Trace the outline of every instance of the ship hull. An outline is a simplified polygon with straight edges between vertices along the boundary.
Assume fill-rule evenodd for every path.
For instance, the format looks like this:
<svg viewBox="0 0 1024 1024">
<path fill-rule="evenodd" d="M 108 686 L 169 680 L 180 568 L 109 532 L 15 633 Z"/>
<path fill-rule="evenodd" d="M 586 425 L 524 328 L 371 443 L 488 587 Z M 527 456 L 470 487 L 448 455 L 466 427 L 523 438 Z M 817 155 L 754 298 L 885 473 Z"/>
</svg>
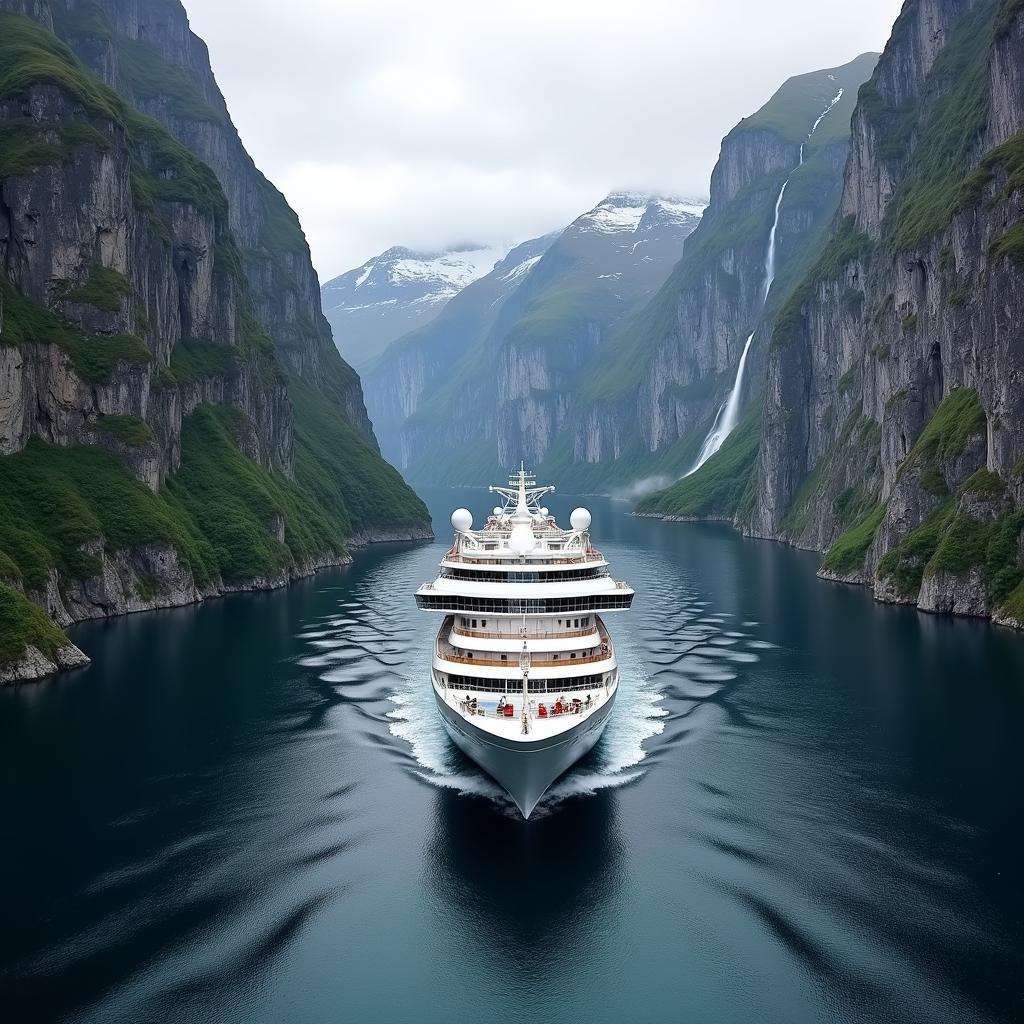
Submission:
<svg viewBox="0 0 1024 1024">
<path fill-rule="evenodd" d="M 524 817 L 528 818 L 550 785 L 591 750 L 602 734 L 614 703 L 615 690 L 604 704 L 571 728 L 554 736 L 535 741 L 506 739 L 476 727 L 456 709 L 445 703 L 434 688 L 435 700 L 446 731 L 456 746 L 508 792 Z"/>
</svg>

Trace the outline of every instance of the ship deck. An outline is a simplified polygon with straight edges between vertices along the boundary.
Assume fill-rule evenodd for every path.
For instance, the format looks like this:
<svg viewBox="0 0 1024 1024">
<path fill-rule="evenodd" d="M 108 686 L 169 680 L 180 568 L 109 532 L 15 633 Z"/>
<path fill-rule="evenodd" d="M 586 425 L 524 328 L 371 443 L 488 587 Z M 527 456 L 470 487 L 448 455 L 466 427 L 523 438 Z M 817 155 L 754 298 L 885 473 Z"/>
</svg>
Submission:
<svg viewBox="0 0 1024 1024">
<path fill-rule="evenodd" d="M 617 688 L 617 675 L 608 687 L 598 686 L 584 693 L 576 695 L 570 690 L 565 693 L 567 710 L 556 714 L 555 710 L 560 694 L 531 694 L 528 706 L 528 733 L 523 733 L 521 692 L 509 694 L 505 699 L 512 705 L 513 713 L 510 717 L 498 711 L 499 695 L 477 697 L 475 706 L 464 698 L 467 691 L 439 686 L 435 677 L 432 682 L 438 699 L 454 710 L 471 725 L 484 732 L 503 739 L 528 743 L 552 738 L 572 731 L 592 717 L 595 712 L 613 699 Z M 547 716 L 540 715 L 541 706 L 545 707 Z"/>
</svg>

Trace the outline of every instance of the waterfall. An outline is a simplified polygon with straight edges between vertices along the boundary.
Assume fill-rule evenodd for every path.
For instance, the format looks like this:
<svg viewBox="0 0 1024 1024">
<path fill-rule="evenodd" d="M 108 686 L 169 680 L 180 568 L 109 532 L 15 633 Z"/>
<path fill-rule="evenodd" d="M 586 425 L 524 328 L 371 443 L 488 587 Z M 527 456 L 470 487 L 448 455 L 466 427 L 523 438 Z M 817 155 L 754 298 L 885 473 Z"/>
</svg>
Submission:
<svg viewBox="0 0 1024 1024">
<path fill-rule="evenodd" d="M 695 463 L 683 478 L 692 475 L 720 449 L 725 440 L 736 427 L 739 417 L 744 372 L 750 348 L 757 329 L 756 327 L 748 336 L 742 350 L 733 386 L 726 400 L 720 407 L 711 428 L 704 441 Z M 773 221 L 769 233 L 764 264 L 764 280 L 760 305 L 763 310 L 775 276 L 775 260 L 776 236 L 781 206 L 785 192 L 790 180 L 791 174 L 783 183 L 775 203 Z M 841 87 L 836 95 L 814 122 L 805 140 L 800 144 L 798 168 L 804 163 L 804 147 L 824 118 L 841 99 L 844 91 Z"/>
</svg>

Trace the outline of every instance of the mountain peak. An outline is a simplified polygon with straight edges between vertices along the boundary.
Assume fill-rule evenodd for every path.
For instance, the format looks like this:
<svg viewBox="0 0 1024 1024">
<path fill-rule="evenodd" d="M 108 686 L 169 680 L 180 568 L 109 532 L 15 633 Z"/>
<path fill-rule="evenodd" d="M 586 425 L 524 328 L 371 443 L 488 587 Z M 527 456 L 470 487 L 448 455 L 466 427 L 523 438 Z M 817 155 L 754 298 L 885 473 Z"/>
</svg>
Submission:
<svg viewBox="0 0 1024 1024">
<path fill-rule="evenodd" d="M 593 208 L 572 222 L 574 227 L 582 231 L 606 233 L 631 233 L 659 224 L 684 222 L 699 219 L 708 203 L 704 200 L 680 198 L 676 196 L 651 194 L 636 191 L 623 190 L 612 192 Z"/>
<path fill-rule="evenodd" d="M 321 290 L 324 313 L 331 324 L 337 346 L 357 370 L 363 369 L 395 338 L 429 322 L 451 298 L 469 284 L 489 273 L 508 253 L 510 247 L 502 245 L 488 246 L 465 242 L 442 250 L 424 251 L 402 246 L 393 246 L 356 268 L 326 282 Z"/>
</svg>

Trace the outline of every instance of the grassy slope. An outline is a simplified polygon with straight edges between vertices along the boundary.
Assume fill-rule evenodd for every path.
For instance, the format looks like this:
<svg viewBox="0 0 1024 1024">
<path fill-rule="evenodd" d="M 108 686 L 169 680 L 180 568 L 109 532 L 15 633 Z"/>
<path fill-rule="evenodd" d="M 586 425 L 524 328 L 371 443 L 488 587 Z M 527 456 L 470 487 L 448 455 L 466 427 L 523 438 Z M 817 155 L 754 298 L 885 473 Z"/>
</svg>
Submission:
<svg viewBox="0 0 1024 1024">
<path fill-rule="evenodd" d="M 40 607 L 30 602 L 12 586 L 0 579 L 0 665 L 20 660 L 30 645 L 51 659 L 58 649 L 68 644 L 67 638 Z"/>
<path fill-rule="evenodd" d="M 55 448 L 34 439 L 21 453 L 0 459 L 0 580 L 0 653 L 4 662 L 18 656 L 28 642 L 49 650 L 64 637 L 9 584 L 40 590 L 52 569 L 65 579 L 89 577 L 99 568 L 98 560 L 81 549 L 85 543 L 101 542 L 110 551 L 154 541 L 174 544 L 202 587 L 219 576 L 231 583 L 279 573 L 292 562 L 341 554 L 351 530 L 384 526 L 413 527 L 429 521 L 426 508 L 333 403 L 348 396 L 358 380 L 328 343 L 321 391 L 295 383 L 298 481 L 262 469 L 239 451 L 235 436 L 246 428 L 236 411 L 202 407 L 184 421 L 181 468 L 160 494 L 153 494 L 108 452 L 94 447 Z M 67 46 L 29 18 L 0 12 L 0 97 L 16 95 L 38 82 L 56 85 L 78 101 L 81 121 L 65 123 L 8 122 L 0 126 L 0 176 L 33 174 L 37 167 L 67 163 L 75 146 L 127 145 L 133 161 L 132 184 L 136 206 L 150 215 L 158 236 L 169 241 L 168 225 L 160 221 L 158 202 L 187 202 L 220 218 L 226 215 L 226 199 L 213 173 L 157 124 L 134 111 L 86 70 Z M 55 343 L 66 350 L 78 375 L 89 382 L 109 381 L 119 361 L 147 363 L 152 357 L 140 337 L 85 337 L 75 325 L 25 298 L 0 274 L 0 299 L 4 312 L 2 344 Z M 242 349 L 193 341 L 176 345 L 171 369 L 162 368 L 156 386 L 170 387 L 216 373 L 233 374 L 246 354 L 256 352 L 269 383 L 282 378 L 244 294 L 238 311 Z M 122 46 L 123 71 L 142 96 L 165 96 L 174 113 L 189 117 L 216 119 L 185 72 L 156 59 L 141 46 Z M 279 192 L 266 182 L 267 223 L 260 243 L 275 252 L 306 245 L 297 221 Z M 131 290 L 127 280 L 112 270 L 94 265 L 83 284 L 64 297 L 114 312 Z M 105 417 L 97 426 L 128 446 L 149 446 L 154 438 L 149 424 L 131 417 Z M 99 8 L 85 7 L 62 18 L 62 29 L 104 38 L 109 29 Z M 242 284 L 240 258 L 230 239 L 217 247 L 218 265 Z M 283 521 L 283 542 L 275 533 Z"/>
<path fill-rule="evenodd" d="M 752 474 L 756 474 L 756 463 L 760 440 L 761 412 L 760 403 L 756 403 L 749 408 L 741 421 L 725 441 L 717 454 L 694 473 L 677 481 L 674 485 L 639 502 L 637 511 L 659 515 L 703 518 L 722 517 L 731 519 L 737 512 L 749 486 Z"/>
<path fill-rule="evenodd" d="M 317 503 L 338 521 L 360 531 L 382 526 L 401 529 L 429 523 L 429 514 L 424 504 L 405 483 L 399 473 L 379 456 L 363 436 L 338 414 L 330 399 L 311 387 L 293 379 L 290 390 L 295 411 L 296 435 L 296 480 Z"/>
<path fill-rule="evenodd" d="M 85 544 L 98 542 L 111 551 L 157 541 L 174 545 L 202 588 L 220 577 L 230 584 L 279 575 L 295 562 L 342 555 L 353 529 L 371 529 L 382 521 L 411 528 L 428 520 L 425 507 L 354 429 L 337 418 L 326 399 L 312 389 L 297 388 L 297 479 L 293 481 L 262 468 L 239 451 L 236 437 L 248 427 L 238 410 L 201 406 L 183 422 L 181 467 L 160 493 L 154 494 L 109 453 L 93 446 L 55 447 L 33 439 L 23 451 L 0 459 L 0 578 L 38 592 L 53 569 L 64 579 L 88 578 L 99 570 L 98 558 L 81 550 Z M 38 617 L 22 609 L 23 599 L 5 596 L 0 618 L 0 661 L 17 657 L 39 629 Z M 148 425 L 125 418 L 113 424 L 117 435 L 131 443 L 148 441 Z M 278 521 L 284 523 L 284 541 L 275 536 Z"/>
<path fill-rule="evenodd" d="M 856 102 L 858 86 L 868 78 L 878 57 L 877 53 L 864 53 L 842 67 L 811 72 L 788 79 L 759 111 L 740 122 L 739 130 L 766 129 L 789 141 L 799 143 L 803 141 L 814 118 L 830 104 L 841 86 L 844 94 L 814 135 L 813 146 L 818 147 L 848 136 L 850 119 Z M 809 124 L 807 119 L 809 110 L 815 112 Z"/>
</svg>

